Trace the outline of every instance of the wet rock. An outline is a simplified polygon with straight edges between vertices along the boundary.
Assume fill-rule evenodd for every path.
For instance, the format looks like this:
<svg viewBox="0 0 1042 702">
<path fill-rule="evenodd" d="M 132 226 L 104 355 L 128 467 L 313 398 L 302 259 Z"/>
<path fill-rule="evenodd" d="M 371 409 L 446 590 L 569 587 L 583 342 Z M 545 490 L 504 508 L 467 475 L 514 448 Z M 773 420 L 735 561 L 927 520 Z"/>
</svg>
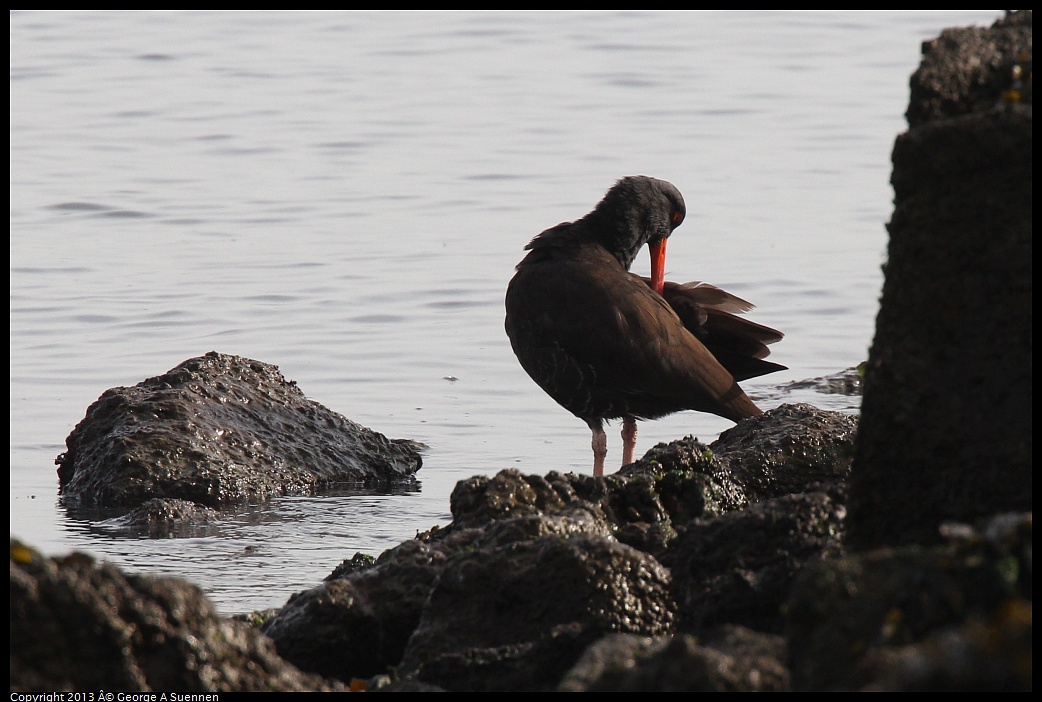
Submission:
<svg viewBox="0 0 1042 702">
<path fill-rule="evenodd" d="M 598 478 L 591 476 L 552 472 L 544 476 L 526 475 L 514 470 L 504 470 L 494 476 L 479 476 L 458 482 L 450 500 L 453 521 L 449 529 L 474 528 L 490 525 L 512 516 L 552 515 L 565 518 L 565 522 L 586 529 L 588 521 L 597 523 L 601 531 L 626 544 L 653 553 L 661 552 L 673 537 L 672 517 L 663 498 L 682 514 L 688 511 L 701 514 L 706 500 L 703 488 L 714 483 L 694 473 L 667 473 L 656 466 L 646 472 L 634 468 L 633 472 Z"/>
<path fill-rule="evenodd" d="M 376 560 L 374 557 L 368 554 L 356 553 L 353 557 L 344 561 L 338 566 L 333 571 L 325 580 L 333 580 L 347 576 L 351 573 L 360 571 L 368 568 L 375 564 Z"/>
<path fill-rule="evenodd" d="M 552 537 L 459 553 L 445 567 L 436 582 L 398 671 L 399 675 L 456 690 L 550 690 L 589 644 L 612 631 L 656 635 L 671 631 L 674 611 L 668 590 L 668 572 L 650 556 L 610 539 L 586 536 Z"/>
<path fill-rule="evenodd" d="M 451 495 L 452 522 L 388 551 L 371 564 L 357 557 L 337 568 L 339 578 L 296 596 L 263 627 L 282 655 L 304 669 L 345 680 L 396 669 L 394 680 L 372 683 L 384 689 L 410 681 L 452 690 L 550 690 L 588 645 L 615 631 L 657 637 L 674 631 L 679 608 L 689 630 L 702 632 L 732 616 L 777 630 L 788 583 L 806 562 L 817 562 L 838 545 L 842 490 L 834 489 L 835 504 L 823 493 L 798 494 L 750 506 L 729 465 L 764 467 L 806 478 L 801 486 L 794 477 L 785 484 L 800 493 L 822 486 L 824 476 L 844 476 L 849 463 L 850 427 L 842 414 L 836 431 L 798 430 L 797 422 L 813 417 L 829 428 L 834 414 L 800 406 L 784 409 L 764 425 L 763 442 L 748 433 L 738 434 L 723 456 L 691 438 L 657 446 L 640 461 L 613 475 L 602 477 L 552 472 L 543 477 L 511 470 L 461 481 Z M 720 606 L 727 615 L 694 617 L 701 606 Z M 740 571 L 748 580 L 739 588 L 727 577 Z M 683 574 L 678 587 L 662 563 Z M 802 435 L 803 441 L 779 441 L 778 436 Z M 796 445 L 814 447 L 810 461 L 807 450 L 789 450 Z M 841 464 L 824 469 L 829 456 Z M 849 447 L 827 449 L 830 441 Z"/>
<path fill-rule="evenodd" d="M 831 375 L 805 380 L 793 381 L 783 386 L 784 392 L 807 389 L 826 394 L 858 396 L 862 394 L 862 382 L 865 364 L 859 365 Z"/>
<path fill-rule="evenodd" d="M 785 663 L 786 647 L 783 637 L 765 634 L 734 626 L 725 626 L 696 638 L 690 635 L 643 637 L 630 634 L 618 634 L 607 636 L 588 648 L 577 663 L 565 676 L 557 691 L 565 692 L 682 692 L 686 691 L 725 692 L 789 691 L 789 673 Z"/>
<path fill-rule="evenodd" d="M 841 491 L 837 489 L 832 493 L 810 492 L 786 496 L 749 505 L 746 509 L 707 519 L 698 519 L 678 528 L 678 536 L 661 559 L 672 571 L 672 587 L 679 610 L 678 630 L 695 633 L 720 624 L 741 624 L 764 632 L 783 633 L 786 627 L 785 606 L 793 583 L 803 570 L 842 553 L 843 519 L 845 512 Z"/>
<path fill-rule="evenodd" d="M 544 477 L 537 475 L 525 475 L 515 469 L 499 472 L 495 477 L 477 476 L 458 482 L 450 497 L 450 508 L 453 518 L 452 524 L 456 529 L 482 526 L 503 518 L 559 511 L 567 504 L 578 502 L 581 498 L 575 487 L 576 482 L 572 476 L 553 472 Z M 601 486 L 592 486 L 592 490 L 599 490 Z"/>
<path fill-rule="evenodd" d="M 522 474 L 518 471 L 502 471 L 494 477 L 480 476 L 458 482 L 450 501 L 454 528 L 481 526 L 498 519 L 524 514 L 551 513 L 583 509 L 609 525 L 616 539 L 659 557 L 675 534 L 675 526 L 699 517 L 710 517 L 741 509 L 751 502 L 827 487 L 846 478 L 849 472 L 857 423 L 857 418 L 800 404 L 781 406 L 755 418 L 744 421 L 708 446 L 691 437 L 653 447 L 638 461 L 605 478 L 552 472 L 544 476 Z"/>
<path fill-rule="evenodd" d="M 219 516 L 216 510 L 185 500 L 156 498 L 143 503 L 125 515 L 105 520 L 91 525 L 93 530 L 118 534 L 123 536 L 142 535 L 152 538 L 176 538 L 201 537 L 213 532 L 219 520 Z"/>
<path fill-rule="evenodd" d="M 795 690 L 874 690 L 901 691 L 981 689 L 1030 692 L 1032 685 L 1032 561 L 1031 514 L 1001 515 L 978 527 L 946 525 L 947 543 L 931 547 L 913 546 L 879 549 L 821 563 L 803 574 L 789 602 L 789 650 Z"/>
<path fill-rule="evenodd" d="M 623 468 L 615 475 L 620 478 L 632 475 L 645 475 L 653 478 L 658 501 L 673 521 L 679 523 L 696 517 L 716 515 L 744 507 L 749 501 L 743 485 L 732 473 L 729 463 L 721 459 L 715 451 L 719 446 L 717 442 L 709 446 L 688 435 L 682 439 L 656 445 L 634 464 Z M 625 515 L 630 512 L 626 504 L 617 512 Z M 627 520 L 639 525 L 647 520 Z M 627 490 L 632 494 L 632 487 Z"/>
<path fill-rule="evenodd" d="M 102 394 L 66 440 L 67 451 L 57 459 L 61 495 L 67 505 L 136 506 L 154 498 L 177 498 L 212 507 L 268 499 L 274 496 L 311 493 L 339 484 L 378 487 L 413 483 L 422 463 L 419 443 L 389 439 L 310 400 L 274 366 L 241 357 L 212 353 L 185 361 L 168 372 L 133 386 L 113 388 Z"/>
<path fill-rule="evenodd" d="M 1031 11 L 1013 15 L 990 29 L 949 30 L 925 46 L 922 66 L 914 78 L 908 132 L 898 137 L 893 154 L 894 213 L 889 224 L 890 245 L 880 309 L 865 376 L 861 418 L 850 490 L 848 544 L 856 548 L 938 542 L 940 523 L 953 520 L 971 522 L 999 512 L 1031 510 L 1032 476 L 1032 107 L 1029 100 L 1005 101 L 999 97 L 1009 85 L 1011 66 L 1022 61 L 1030 82 Z"/>
<path fill-rule="evenodd" d="M 988 28 L 973 27 L 945 29 L 938 38 L 922 42 L 923 60 L 910 81 L 910 101 L 906 116 L 909 126 L 914 128 L 931 121 L 947 119 L 989 110 L 1002 102 L 1019 102 L 1028 106 L 1031 102 L 1032 11 L 1014 11 Z"/>
<path fill-rule="evenodd" d="M 482 528 L 453 528 L 433 530 L 385 552 L 371 565 L 356 557 L 351 564 L 338 566 L 335 576 L 313 589 L 293 596 L 277 615 L 264 624 L 263 631 L 274 640 L 280 655 L 306 669 L 344 680 L 375 675 L 399 665 L 414 631 L 419 625 L 432 590 L 443 571 L 456 556 L 554 535 L 561 537 L 584 534 L 610 539 L 610 529 L 587 512 L 579 510 L 572 514 L 545 515 L 535 514 L 495 521 Z"/>
<path fill-rule="evenodd" d="M 295 594 L 277 614 L 262 625 L 262 631 L 273 640 L 280 655 L 304 669 L 346 681 L 356 678 L 369 678 L 385 672 L 400 662 L 409 639 L 419 622 L 425 602 L 448 557 L 446 546 L 413 539 L 384 553 L 375 563 L 337 570 L 344 574 L 309 590 Z"/>
<path fill-rule="evenodd" d="M 10 626 L 11 636 L 10 670 L 12 691 L 75 691 L 96 690 L 145 692 L 268 691 L 341 690 L 344 686 L 302 672 L 281 659 L 268 639 L 244 624 L 220 618 L 198 587 L 179 580 L 122 574 L 116 567 L 77 553 L 63 558 L 50 559 L 13 540 L 11 544 Z"/>
<path fill-rule="evenodd" d="M 817 486 L 826 486 L 846 479 L 852 462 L 855 438 L 858 430 L 858 418 L 839 412 L 821 410 L 807 404 L 784 404 L 761 415 L 745 420 L 723 433 L 710 447 L 719 460 L 726 465 L 751 502 L 802 492 Z"/>
</svg>

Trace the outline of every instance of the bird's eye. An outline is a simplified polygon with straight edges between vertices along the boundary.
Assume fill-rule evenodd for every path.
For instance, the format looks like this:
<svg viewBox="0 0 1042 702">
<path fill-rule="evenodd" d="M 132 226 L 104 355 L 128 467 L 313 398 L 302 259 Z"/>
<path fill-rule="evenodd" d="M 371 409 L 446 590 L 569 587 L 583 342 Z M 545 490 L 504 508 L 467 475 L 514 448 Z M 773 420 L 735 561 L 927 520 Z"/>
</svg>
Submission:
<svg viewBox="0 0 1042 702">
<path fill-rule="evenodd" d="M 684 213 L 678 210 L 674 210 L 672 214 L 672 222 L 674 226 L 678 225 L 683 221 L 684 217 Z"/>
</svg>

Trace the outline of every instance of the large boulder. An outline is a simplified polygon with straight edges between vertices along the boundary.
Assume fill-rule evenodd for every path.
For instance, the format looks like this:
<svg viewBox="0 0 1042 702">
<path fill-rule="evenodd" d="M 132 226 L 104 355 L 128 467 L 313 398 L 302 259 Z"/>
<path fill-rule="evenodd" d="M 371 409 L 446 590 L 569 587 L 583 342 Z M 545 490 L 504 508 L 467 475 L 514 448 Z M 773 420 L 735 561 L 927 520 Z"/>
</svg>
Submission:
<svg viewBox="0 0 1042 702">
<path fill-rule="evenodd" d="M 850 491 L 848 545 L 858 548 L 940 541 L 939 525 L 948 520 L 975 521 L 1000 512 L 1032 509 L 1032 200 L 1031 11 L 1017 13 L 989 28 L 951 29 L 923 46 L 923 64 L 913 77 L 908 132 L 898 137 L 893 154 L 894 213 L 889 224 L 890 244 L 881 303 L 864 381 L 862 411 Z"/>
</svg>

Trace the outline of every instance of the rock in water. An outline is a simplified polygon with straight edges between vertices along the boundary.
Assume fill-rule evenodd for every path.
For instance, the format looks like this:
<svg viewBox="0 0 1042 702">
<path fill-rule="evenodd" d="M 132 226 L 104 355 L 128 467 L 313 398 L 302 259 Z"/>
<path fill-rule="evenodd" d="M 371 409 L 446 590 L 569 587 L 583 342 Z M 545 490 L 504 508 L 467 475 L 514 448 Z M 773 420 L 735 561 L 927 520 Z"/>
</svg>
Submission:
<svg viewBox="0 0 1042 702">
<path fill-rule="evenodd" d="M 308 399 L 293 381 L 287 381 L 275 366 L 237 356 L 212 353 L 187 360 L 166 373 L 130 387 L 111 388 L 100 396 L 66 440 L 67 450 L 57 458 L 60 491 L 67 504 L 102 506 L 135 506 L 154 498 L 180 498 L 213 507 L 262 500 L 286 494 L 309 494 L 341 483 L 374 488 L 416 484 L 415 474 L 422 466 L 422 444 L 407 440 L 390 439 Z"/>
</svg>

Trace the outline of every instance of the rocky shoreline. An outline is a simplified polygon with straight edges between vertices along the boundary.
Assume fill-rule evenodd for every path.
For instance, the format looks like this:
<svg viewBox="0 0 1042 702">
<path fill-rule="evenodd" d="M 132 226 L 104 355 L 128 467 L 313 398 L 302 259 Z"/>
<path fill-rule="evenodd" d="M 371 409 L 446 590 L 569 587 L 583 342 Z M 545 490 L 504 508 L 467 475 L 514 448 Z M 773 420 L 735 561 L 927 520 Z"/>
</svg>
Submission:
<svg viewBox="0 0 1042 702">
<path fill-rule="evenodd" d="M 335 567 L 325 581 L 292 597 L 279 611 L 232 619 L 220 617 L 198 587 L 177 579 L 129 574 L 80 554 L 48 559 L 18 541 L 11 544 L 11 691 L 545 691 L 1032 690 L 1031 476 L 1031 11 L 1015 12 L 988 29 L 951 29 L 923 47 L 923 63 L 912 79 L 908 129 L 894 149 L 895 210 L 877 333 L 865 370 L 861 418 L 788 404 L 738 424 L 708 446 L 689 437 L 655 447 L 639 461 L 608 477 L 509 470 L 459 482 L 451 497 L 452 521 L 373 557 L 358 555 Z M 222 506 L 282 494 L 306 494 L 342 484 L 385 486 L 414 480 L 423 446 L 382 436 L 307 400 L 273 365 L 211 352 L 134 387 L 109 390 L 89 410 L 58 460 L 62 497 L 74 503 L 123 506 L 127 522 L 165 528 L 219 518 Z"/>
</svg>

